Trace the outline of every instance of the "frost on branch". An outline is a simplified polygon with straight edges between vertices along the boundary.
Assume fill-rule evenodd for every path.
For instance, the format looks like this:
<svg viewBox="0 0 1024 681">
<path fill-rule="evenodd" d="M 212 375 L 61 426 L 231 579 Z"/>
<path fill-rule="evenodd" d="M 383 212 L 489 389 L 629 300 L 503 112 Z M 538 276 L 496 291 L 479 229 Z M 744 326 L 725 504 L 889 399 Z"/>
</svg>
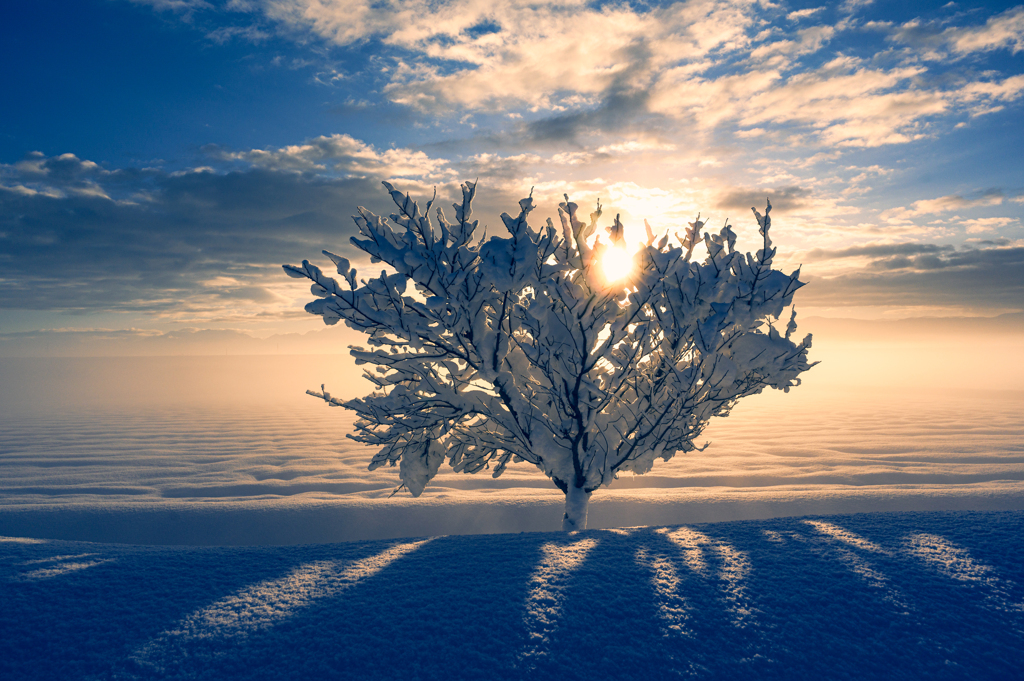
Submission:
<svg viewBox="0 0 1024 681">
<path fill-rule="evenodd" d="M 471 208 L 477 184 L 465 183 L 451 223 L 437 207 L 434 222 L 410 197 L 384 182 L 398 210 L 388 220 L 360 207 L 354 219 L 361 233 L 351 243 L 388 269 L 361 281 L 347 259 L 326 251 L 341 278 L 336 280 L 308 262 L 283 268 L 290 276 L 311 279 L 314 299 L 305 310 L 366 333 L 368 347 L 350 351 L 376 389 L 367 397 L 341 402 L 324 391 L 310 394 L 359 413 L 354 440 L 380 447 L 369 468 L 399 464 L 402 483 L 417 497 L 446 460 L 457 471 L 475 473 L 488 468 L 496 478 L 512 460 L 536 464 L 567 496 L 566 528 L 585 527 L 588 495 L 623 471 L 641 474 L 680 451 L 689 452 L 712 416 L 727 414 L 738 399 L 770 387 L 788 391 L 811 365 L 806 359 L 811 337 L 794 342 L 795 311 L 781 334 L 773 326 L 800 287 L 799 270 L 789 275 L 772 269 L 770 202 L 763 215 L 754 209 L 763 242 L 755 254 L 735 251 L 736 235 L 727 224 L 715 235 L 697 217 L 673 242 L 647 228 L 647 242 L 633 255 L 633 268 L 624 280 L 607 282 L 599 262 L 607 247 L 595 235 L 601 204 L 585 223 L 568 197 L 559 207 L 560 230 L 550 221 L 536 229 L 527 222 L 534 205 L 532 196 L 520 201 L 518 216 L 500 215 L 508 235 L 480 241 Z M 617 217 L 609 232 L 613 244 L 621 242 L 622 227 Z M 702 262 L 695 259 L 699 244 L 707 251 Z"/>
</svg>

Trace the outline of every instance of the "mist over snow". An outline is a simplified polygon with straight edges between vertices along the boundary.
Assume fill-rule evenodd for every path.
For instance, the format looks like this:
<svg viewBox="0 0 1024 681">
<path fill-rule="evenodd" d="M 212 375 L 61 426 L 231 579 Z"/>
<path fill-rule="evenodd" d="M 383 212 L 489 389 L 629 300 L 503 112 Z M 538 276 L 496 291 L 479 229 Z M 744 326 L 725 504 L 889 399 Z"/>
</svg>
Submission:
<svg viewBox="0 0 1024 681">
<path fill-rule="evenodd" d="M 365 469 L 375 450 L 347 439 L 354 418 L 304 394 L 322 381 L 339 392 L 365 390 L 344 356 L 243 356 L 19 359 L 0 363 L 5 387 L 0 425 L 0 534 L 145 543 L 254 544 L 329 541 L 459 533 L 555 530 L 563 495 L 532 467 L 512 464 L 503 476 L 455 474 L 446 465 L 419 500 L 403 494 L 387 499 L 399 482 L 396 468 Z M 969 367 L 962 383 L 947 386 L 927 372 L 944 348 L 912 344 L 901 356 L 839 345 L 841 353 L 864 351 L 864 363 L 846 366 L 827 352 L 800 387 L 787 394 L 776 391 L 746 399 L 726 419 L 713 419 L 704 437 L 709 449 L 659 462 L 647 476 L 622 476 L 593 498 L 592 522 L 601 527 L 878 510 L 1014 509 L 1024 507 L 1024 462 L 1019 435 L 1024 429 L 1024 395 L 1011 389 L 1017 379 L 1010 364 L 1004 384 L 993 379 L 989 391 L 970 388 L 975 369 Z M 871 383 L 882 373 L 901 383 Z"/>
</svg>

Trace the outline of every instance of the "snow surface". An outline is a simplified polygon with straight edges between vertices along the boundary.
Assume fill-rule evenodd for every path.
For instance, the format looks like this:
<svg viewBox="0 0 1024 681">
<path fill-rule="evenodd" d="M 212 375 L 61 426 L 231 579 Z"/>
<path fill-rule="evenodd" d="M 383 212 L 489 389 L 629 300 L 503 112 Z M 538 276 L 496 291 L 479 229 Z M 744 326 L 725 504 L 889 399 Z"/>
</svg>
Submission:
<svg viewBox="0 0 1024 681">
<path fill-rule="evenodd" d="M 1024 512 L 934 512 L 862 514 L 553 533 L 443 537 L 276 547 L 159 547 L 14 538 L 0 538 L 0 678 L 6 679 L 415 679 L 668 679 L 672 678 L 893 679 L 1019 679 L 1024 651 Z"/>
<path fill-rule="evenodd" d="M 0 534 L 91 541 L 200 545 L 309 543 L 453 534 L 556 530 L 562 518 L 563 495 L 530 464 L 511 465 L 500 479 L 442 471 L 419 500 L 404 493 L 387 498 L 398 482 L 396 469 L 365 470 L 374 450 L 343 437 L 353 421 L 350 411 L 329 408 L 296 390 L 293 400 L 149 403 L 133 394 L 133 401 L 0 411 Z M 709 449 L 658 463 L 648 476 L 624 476 L 592 496 L 589 527 L 599 528 L 870 511 L 949 510 L 1024 510 L 1024 392 L 910 394 L 906 391 L 821 391 L 808 384 L 786 394 L 775 391 L 742 401 L 729 418 L 713 420 L 706 433 Z"/>
<path fill-rule="evenodd" d="M 294 362 L 178 358 L 50 362 L 48 374 L 27 360 L 0 364 L 0 537 L 0 604 L 0 679 L 233 678 L 302 679 L 661 678 L 1019 678 L 1023 652 L 1024 393 L 929 386 L 926 393 L 895 385 L 858 391 L 848 378 L 827 380 L 838 361 L 815 368 L 804 387 L 750 398 L 706 431 L 709 449 L 657 465 L 651 475 L 621 479 L 594 494 L 589 520 L 593 529 L 574 535 L 557 534 L 564 497 L 531 467 L 512 466 L 501 479 L 441 473 L 420 499 L 389 495 L 396 483 L 395 470 L 366 471 L 371 451 L 344 438 L 349 415 L 302 395 L 338 366 L 329 358 L 313 358 L 301 373 Z M 873 363 L 843 370 L 869 377 Z"/>
</svg>

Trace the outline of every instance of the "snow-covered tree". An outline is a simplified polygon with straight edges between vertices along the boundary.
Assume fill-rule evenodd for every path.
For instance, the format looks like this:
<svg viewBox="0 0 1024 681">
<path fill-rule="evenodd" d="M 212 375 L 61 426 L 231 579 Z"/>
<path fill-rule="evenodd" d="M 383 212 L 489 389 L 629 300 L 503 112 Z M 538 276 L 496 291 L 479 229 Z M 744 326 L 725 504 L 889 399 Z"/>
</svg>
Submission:
<svg viewBox="0 0 1024 681">
<path fill-rule="evenodd" d="M 726 415 L 739 398 L 773 387 L 787 391 L 811 365 L 806 360 L 811 337 L 794 343 L 795 311 L 781 334 L 773 325 L 803 283 L 772 268 L 769 203 L 764 215 L 754 210 L 764 243 L 755 255 L 734 250 L 736 236 L 727 223 L 718 234 L 704 233 L 700 217 L 673 240 L 656 236 L 646 221 L 647 241 L 631 257 L 624 252 L 623 227 L 617 215 L 609 230 L 610 244 L 595 236 L 601 204 L 585 223 L 568 197 L 559 206 L 560 230 L 549 220 L 537 230 L 526 221 L 534 206 L 532 197 L 521 200 L 519 216 L 501 215 L 508 237 L 475 238 L 479 221 L 471 219 L 476 183 L 466 182 L 452 223 L 438 207 L 435 222 L 411 198 L 384 182 L 399 210 L 387 220 L 361 207 L 354 218 L 362 237 L 350 241 L 375 261 L 391 266 L 377 277 L 361 281 L 347 259 L 323 250 L 336 266 L 340 282 L 307 261 L 283 269 L 294 278 L 310 278 L 315 299 L 304 308 L 332 325 L 339 321 L 368 334 L 368 348 L 350 348 L 357 363 L 373 366 L 364 374 L 376 387 L 370 396 L 342 402 L 324 390 L 308 394 L 359 413 L 354 440 L 381 447 L 368 468 L 398 464 L 402 484 L 417 497 L 447 459 L 456 472 L 475 473 L 488 468 L 497 478 L 511 462 L 527 461 L 541 469 L 566 496 L 563 529 L 585 529 L 590 494 L 623 472 L 644 474 L 657 460 L 690 451 L 711 417 Z M 620 275 L 610 274 L 615 255 L 630 264 Z M 707 250 L 702 263 L 692 257 L 699 243 Z"/>
</svg>

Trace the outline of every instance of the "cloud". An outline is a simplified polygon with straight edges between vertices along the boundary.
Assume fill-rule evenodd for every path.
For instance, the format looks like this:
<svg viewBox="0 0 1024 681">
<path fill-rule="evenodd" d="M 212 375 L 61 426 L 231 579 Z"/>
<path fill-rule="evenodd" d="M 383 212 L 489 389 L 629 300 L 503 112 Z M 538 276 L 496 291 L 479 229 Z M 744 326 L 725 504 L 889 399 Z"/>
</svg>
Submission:
<svg viewBox="0 0 1024 681">
<path fill-rule="evenodd" d="M 664 128 L 666 124 L 651 120 L 659 117 L 647 116 L 646 122 L 641 114 L 646 108 L 648 93 L 640 91 L 610 93 L 596 107 L 586 110 L 556 115 L 529 122 L 524 128 L 531 143 L 582 144 L 581 136 L 595 133 L 608 132 L 620 135 L 631 130 L 644 132 L 650 134 L 660 127 Z"/>
<path fill-rule="evenodd" d="M 775 214 L 796 210 L 808 206 L 811 193 L 809 189 L 798 186 L 780 186 L 782 187 L 760 189 L 742 188 L 733 188 L 718 196 L 715 202 L 720 208 L 744 211 L 749 211 L 753 206 L 763 213 L 766 203 L 766 197 L 771 200 Z"/>
<path fill-rule="evenodd" d="M 904 257 L 922 255 L 934 255 L 951 252 L 956 249 L 950 245 L 930 244 L 911 242 L 903 243 L 877 243 L 860 245 L 841 249 L 830 250 L 822 249 L 814 249 L 806 253 L 805 257 L 809 262 L 847 258 L 869 257 L 877 259 L 881 258 Z"/>
<path fill-rule="evenodd" d="M 801 148 L 858 149 L 909 143 L 935 135 L 970 118 L 992 113 L 1024 98 L 1024 77 L 1002 74 L 999 68 L 976 68 L 974 63 L 953 64 L 952 56 L 982 55 L 997 49 L 1020 50 L 1024 6 L 987 17 L 984 24 L 962 24 L 977 14 L 954 14 L 940 21 L 862 22 L 847 15 L 835 22 L 828 7 L 815 7 L 786 12 L 777 4 L 747 0 L 684 0 L 662 3 L 588 3 L 581 0 L 543 0 L 527 3 L 510 0 L 236 0 L 214 10 L 202 2 L 184 3 L 229 24 L 203 28 L 210 38 L 221 41 L 237 36 L 258 41 L 274 30 L 322 55 L 341 47 L 377 79 L 370 89 L 426 125 L 447 121 L 475 127 L 478 115 L 524 122 L 509 139 L 530 144 L 582 148 L 605 145 L 613 135 L 656 134 L 668 143 L 739 130 L 746 139 L 780 140 Z M 847 1 L 839 9 L 840 16 L 864 10 L 871 2 Z M 881 5 L 867 11 L 883 13 Z M 906 51 L 892 45 L 914 46 Z"/>
<path fill-rule="evenodd" d="M 343 327 L 323 328 L 304 333 L 273 334 L 265 338 L 258 338 L 246 331 L 235 329 L 208 329 L 186 328 L 174 331 L 132 328 L 122 329 L 70 328 L 45 329 L 23 332 L 0 333 L 0 357 L 80 356 L 107 357 L 193 355 L 272 355 L 337 354 L 344 351 L 347 344 L 358 344 L 362 339 L 359 333 Z"/>
<path fill-rule="evenodd" d="M 993 103 L 998 102 L 1007 102 L 1019 99 L 1024 88 L 1024 76 L 1019 75 L 1006 78 L 1001 81 L 979 81 L 965 84 L 956 94 L 956 98 L 963 102 L 975 105 L 968 110 L 973 116 L 997 110 Z"/>
<path fill-rule="evenodd" d="M 786 15 L 788 20 L 793 21 L 798 21 L 816 15 L 827 8 L 823 7 L 809 8 L 793 11 Z"/>
<path fill-rule="evenodd" d="M 159 169 L 107 169 L 70 155 L 48 157 L 34 153 L 21 162 L 0 167 L 4 189 L 0 189 L 0 305 L 6 310 L 48 310 L 80 315 L 123 313 L 134 321 L 145 317 L 165 325 L 276 328 L 282 323 L 316 324 L 301 308 L 308 298 L 307 289 L 280 275 L 280 265 L 314 257 L 324 247 L 360 259 L 347 243 L 355 228 L 348 217 L 360 203 L 383 215 L 392 209 L 379 184 L 382 174 L 403 166 L 383 152 L 348 136 L 316 138 L 291 147 L 237 152 L 215 149 L 209 158 L 211 167 L 172 173 Z M 748 211 L 770 195 L 778 215 L 790 214 L 788 227 L 808 222 L 799 215 L 836 215 L 849 209 L 821 197 L 812 186 L 801 184 L 734 186 L 679 181 L 659 186 L 575 174 L 558 181 L 547 178 L 550 167 L 576 168 L 572 158 L 529 153 L 508 155 L 482 153 L 449 165 L 436 158 L 411 165 L 419 173 L 402 187 L 429 196 L 431 177 L 445 178 L 457 171 L 480 170 L 483 183 L 476 214 L 496 229 L 498 212 L 512 209 L 535 183 L 539 224 L 566 191 L 584 207 L 601 197 L 608 217 L 620 211 L 629 229 L 642 230 L 642 218 L 650 218 L 655 230 L 676 230 L 702 209 L 736 216 L 740 231 L 752 229 Z M 1024 244 L 993 238 L 959 250 L 950 244 L 878 243 L 797 252 L 811 284 L 802 293 L 802 305 L 929 305 L 1017 309 L 1024 277 Z M 972 202 L 992 204 L 995 193 L 915 203 L 918 210 L 957 209 Z M 1020 224 L 1014 219 L 962 220 L 966 229 L 990 234 Z M 439 205 L 451 202 L 455 186 L 450 182 L 440 184 Z M 104 195 L 70 191 L 85 181 L 94 182 Z M 81 342 L 99 348 L 102 333 Z M 608 155 L 635 153 L 625 148 L 604 150 Z M 653 141 L 644 152 L 661 153 Z M 851 172 L 883 171 L 848 167 Z M 799 239 L 799 228 L 785 233 Z"/>
<path fill-rule="evenodd" d="M 211 146 L 203 148 L 209 155 L 223 161 L 241 161 L 250 166 L 285 172 L 337 173 L 346 176 L 373 176 L 387 178 L 411 177 L 436 178 L 449 175 L 448 160 L 428 157 L 424 152 L 410 149 L 388 149 L 380 151 L 369 145 L 346 134 L 336 134 L 329 136 L 319 136 L 302 144 L 267 150 L 230 151 Z"/>
<path fill-rule="evenodd" d="M 910 243 L 866 246 L 829 252 L 819 251 L 816 256 L 829 259 L 806 267 L 803 272 L 810 285 L 801 290 L 801 305 L 833 307 L 854 306 L 933 306 L 987 310 L 1021 310 L 1024 297 L 1024 244 L 1018 243 L 1009 246 L 1001 245 L 956 249 L 947 246 Z M 830 276 L 834 263 L 847 259 L 864 259 L 860 266 L 843 270 L 841 274 Z"/>
<path fill-rule="evenodd" d="M 868 28 L 881 31 L 886 34 L 889 41 L 913 47 L 919 58 L 931 61 L 940 61 L 960 58 L 1007 48 L 1014 54 L 1024 49 L 1024 7 L 1018 6 L 988 18 L 985 24 L 970 26 L 948 26 L 949 20 L 936 20 L 926 21 L 919 18 L 912 19 L 899 25 L 886 22 L 872 22 Z"/>
<path fill-rule="evenodd" d="M 859 9 L 874 4 L 874 0 L 845 0 L 840 5 L 840 11 L 847 13 L 854 13 Z"/>
<path fill-rule="evenodd" d="M 922 66 L 908 65 L 886 69 L 873 66 L 869 61 L 850 56 L 839 56 L 816 68 L 787 74 L 775 68 L 759 68 L 711 79 L 682 72 L 666 74 L 651 94 L 650 110 L 677 118 L 689 118 L 695 126 L 707 130 L 733 123 L 743 128 L 764 128 L 769 125 L 788 130 L 791 144 L 804 146 L 817 144 L 834 147 L 868 147 L 905 143 L 925 137 L 929 119 L 960 109 L 970 111 L 987 109 L 999 97 L 1016 98 L 1014 83 L 989 85 L 954 92 L 916 86 L 915 82 L 925 73 Z"/>
<path fill-rule="evenodd" d="M 949 28 L 942 35 L 955 53 L 963 54 L 1007 48 L 1014 54 L 1024 49 L 1024 6 L 1017 6 L 988 19 L 984 26 L 964 28 Z"/>
<path fill-rule="evenodd" d="M 795 39 L 778 40 L 756 47 L 750 54 L 750 58 L 755 61 L 768 61 L 771 65 L 775 66 L 789 63 L 793 57 L 814 53 L 822 49 L 836 33 L 836 29 L 831 26 L 814 26 L 798 31 Z"/>
<path fill-rule="evenodd" d="M 223 44 L 235 39 L 241 39 L 251 43 L 259 43 L 270 39 L 273 35 L 268 31 L 255 26 L 223 26 L 206 32 L 206 37 L 216 43 Z M 309 62 L 299 62 L 294 66 L 304 66 L 309 64 Z"/>
<path fill-rule="evenodd" d="M 602 103 L 610 93 L 641 92 L 659 72 L 679 62 L 699 60 L 713 50 L 734 49 L 750 42 L 745 30 L 754 22 L 753 7 L 746 3 L 721 0 L 708 0 L 670 4 L 642 12 L 624 5 L 607 5 L 598 10 L 578 3 L 502 3 L 493 13 L 500 18 L 501 31 L 475 36 L 444 20 L 431 28 L 431 35 L 402 28 L 384 41 L 418 49 L 428 58 L 442 62 L 401 61 L 385 91 L 393 101 L 440 114 L 457 106 L 496 112 L 516 107 L 558 112 Z M 428 41 L 443 32 L 444 40 Z"/>
<path fill-rule="evenodd" d="M 932 214 L 937 214 L 978 207 L 993 206 L 1002 204 L 1004 197 L 1002 190 L 992 188 L 972 198 L 966 198 L 960 195 L 949 195 L 931 199 L 919 200 L 912 203 L 910 208 L 899 207 L 883 211 L 880 215 L 881 220 L 893 222 L 904 221 L 915 217 Z"/>
<path fill-rule="evenodd" d="M 122 312 L 143 314 L 177 323 L 253 322 L 303 316 L 298 300 L 305 294 L 280 275 L 280 264 L 315 256 L 324 247 L 347 253 L 349 235 L 356 233 L 350 217 L 359 204 L 386 215 L 392 209 L 379 183 L 389 171 L 405 166 L 388 162 L 387 153 L 371 153 L 365 145 L 340 145 L 355 150 L 345 166 L 333 156 L 335 177 L 297 172 L 293 168 L 318 144 L 300 145 L 295 153 L 249 153 L 264 164 L 249 163 L 238 169 L 200 169 L 172 173 L 158 169 L 106 171 L 68 155 L 47 158 L 35 153 L 20 164 L 0 166 L 4 189 L 0 189 L 0 263 L 5 271 L 0 283 L 0 307 L 9 310 L 55 310 L 76 313 Z M 80 191 L 83 176 L 95 180 L 97 192 Z M 436 171 L 433 164 L 412 167 Z"/>
<path fill-rule="evenodd" d="M 980 218 L 963 220 L 962 223 L 965 227 L 968 234 L 984 233 L 993 231 L 999 229 L 1004 229 L 1008 227 L 1020 227 L 1021 223 L 1019 219 L 1006 217 L 991 217 L 989 218 Z"/>
<path fill-rule="evenodd" d="M 159 11 L 170 11 L 185 14 L 191 13 L 197 10 L 206 10 L 213 9 L 212 5 L 204 0 L 128 0 L 134 4 L 150 6 Z"/>
</svg>

